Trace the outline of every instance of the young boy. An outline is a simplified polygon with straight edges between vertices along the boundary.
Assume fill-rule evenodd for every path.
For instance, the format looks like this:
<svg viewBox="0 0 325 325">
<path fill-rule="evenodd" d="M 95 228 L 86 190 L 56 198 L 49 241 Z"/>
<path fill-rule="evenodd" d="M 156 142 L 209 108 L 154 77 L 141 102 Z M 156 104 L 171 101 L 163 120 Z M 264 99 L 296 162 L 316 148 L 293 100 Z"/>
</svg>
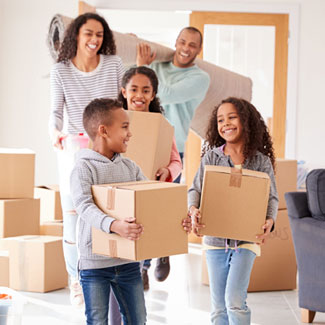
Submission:
<svg viewBox="0 0 325 325">
<path fill-rule="evenodd" d="M 77 161 L 71 176 L 71 189 L 73 201 L 79 217 L 78 240 L 80 280 L 84 294 L 87 324 L 108 324 L 108 315 L 110 288 L 112 288 L 120 306 L 124 324 L 146 324 L 146 313 L 143 288 L 139 263 L 117 258 L 110 258 L 99 255 L 92 254 L 92 247 L 91 228 L 95 227 L 107 233 L 116 233 L 125 238 L 132 240 L 138 240 L 143 232 L 143 226 L 136 223 L 134 217 L 124 221 L 117 220 L 103 213 L 94 203 L 90 186 L 97 184 L 137 181 L 146 179 L 137 165 L 128 158 L 124 158 L 119 154 L 126 151 L 128 142 L 131 136 L 129 129 L 129 120 L 128 115 L 119 101 L 110 99 L 94 99 L 85 109 L 83 116 L 83 122 L 85 130 L 93 142 L 93 150 L 84 149 L 77 153 Z"/>
</svg>

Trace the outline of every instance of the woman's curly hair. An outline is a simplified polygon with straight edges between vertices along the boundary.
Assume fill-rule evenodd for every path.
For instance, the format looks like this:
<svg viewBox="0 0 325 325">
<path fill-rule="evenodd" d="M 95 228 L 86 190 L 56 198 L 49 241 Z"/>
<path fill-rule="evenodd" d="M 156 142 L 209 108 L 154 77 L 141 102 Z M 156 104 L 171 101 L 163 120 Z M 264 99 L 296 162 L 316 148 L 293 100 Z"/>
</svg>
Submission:
<svg viewBox="0 0 325 325">
<path fill-rule="evenodd" d="M 62 62 L 66 63 L 77 55 L 77 39 L 81 26 L 85 24 L 88 20 L 93 19 L 101 23 L 103 27 L 104 31 L 103 38 L 103 42 L 100 49 L 98 50 L 97 54 L 103 54 L 107 55 L 109 54 L 113 55 L 116 54 L 116 47 L 114 38 L 112 32 L 107 23 L 105 19 L 99 15 L 95 13 L 86 13 L 79 16 L 71 22 L 67 29 L 65 33 L 64 39 L 60 47 L 57 62 Z"/>
<path fill-rule="evenodd" d="M 121 87 L 125 89 L 127 85 L 130 81 L 132 77 L 138 74 L 141 74 L 147 76 L 150 81 L 153 88 L 154 96 L 155 94 L 154 98 L 150 103 L 149 108 L 149 112 L 152 112 L 163 113 L 163 108 L 161 107 L 159 98 L 156 95 L 158 91 L 158 86 L 159 82 L 156 73 L 151 69 L 147 67 L 143 66 L 138 66 L 140 67 L 133 67 L 126 71 L 122 79 L 122 82 Z M 123 107 L 126 111 L 128 109 L 127 104 L 127 99 L 123 97 L 122 91 L 120 91 L 118 99 L 123 103 Z"/>
<path fill-rule="evenodd" d="M 272 140 L 264 121 L 261 115 L 253 105 L 247 101 L 243 99 L 233 97 L 229 97 L 221 102 L 213 111 L 211 116 L 206 134 L 206 140 L 203 147 L 202 156 L 210 149 L 221 146 L 226 142 L 220 135 L 218 131 L 218 120 L 217 116 L 219 107 L 223 104 L 228 103 L 232 104 L 236 109 L 240 119 L 243 128 L 244 146 L 243 153 L 245 160 L 253 157 L 256 153 L 258 151 L 270 158 L 273 168 L 275 165 L 275 158 Z"/>
</svg>

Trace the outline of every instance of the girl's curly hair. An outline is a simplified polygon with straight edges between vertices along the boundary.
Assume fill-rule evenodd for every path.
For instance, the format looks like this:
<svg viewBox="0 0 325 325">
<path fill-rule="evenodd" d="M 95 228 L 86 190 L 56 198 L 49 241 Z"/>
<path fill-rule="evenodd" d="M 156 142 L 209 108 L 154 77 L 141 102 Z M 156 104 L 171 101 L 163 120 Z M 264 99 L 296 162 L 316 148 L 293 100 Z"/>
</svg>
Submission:
<svg viewBox="0 0 325 325">
<path fill-rule="evenodd" d="M 218 120 L 217 116 L 219 107 L 223 104 L 228 103 L 232 104 L 236 109 L 240 119 L 243 129 L 244 145 L 244 149 L 243 153 L 245 160 L 253 157 L 256 153 L 258 151 L 270 158 L 273 168 L 275 165 L 275 158 L 272 140 L 264 121 L 261 115 L 253 105 L 247 101 L 243 99 L 233 97 L 229 97 L 221 102 L 213 111 L 211 116 L 206 134 L 206 140 L 203 147 L 202 156 L 210 149 L 221 146 L 226 142 L 220 135 L 218 131 Z"/>
<path fill-rule="evenodd" d="M 149 108 L 149 112 L 152 112 L 163 113 L 163 108 L 161 107 L 159 98 L 156 95 L 158 91 L 158 79 L 154 70 L 144 66 L 140 66 L 138 67 L 133 67 L 126 71 L 122 79 L 122 82 L 121 87 L 125 89 L 127 85 L 130 81 L 132 77 L 138 74 L 141 74 L 147 76 L 150 81 L 153 88 L 154 95 L 155 95 L 154 99 L 150 102 Z M 123 103 L 123 107 L 126 111 L 128 109 L 127 104 L 127 100 L 123 95 L 121 90 L 117 99 Z"/>
<path fill-rule="evenodd" d="M 116 47 L 114 38 L 112 32 L 107 23 L 105 19 L 99 15 L 95 13 L 86 13 L 79 16 L 71 22 L 66 31 L 64 39 L 60 47 L 57 62 L 62 62 L 66 63 L 77 55 L 77 39 L 81 26 L 85 24 L 88 20 L 93 19 L 101 23 L 103 27 L 104 31 L 103 38 L 103 42 L 100 49 L 98 50 L 97 54 L 103 54 L 107 55 L 109 54 L 113 55 L 116 54 Z"/>
</svg>

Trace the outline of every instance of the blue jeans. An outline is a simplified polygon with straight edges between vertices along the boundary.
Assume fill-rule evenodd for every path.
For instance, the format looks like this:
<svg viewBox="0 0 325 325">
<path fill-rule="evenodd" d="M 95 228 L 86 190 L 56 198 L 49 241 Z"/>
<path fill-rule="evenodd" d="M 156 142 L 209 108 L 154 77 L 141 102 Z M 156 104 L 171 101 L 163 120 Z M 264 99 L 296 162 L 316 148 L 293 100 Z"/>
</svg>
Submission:
<svg viewBox="0 0 325 325">
<path fill-rule="evenodd" d="M 110 290 L 111 287 L 118 302 L 124 324 L 141 325 L 146 323 L 146 312 L 143 287 L 140 271 L 139 263 L 129 263 L 122 265 L 98 269 L 81 270 L 80 275 L 80 281 L 83 291 L 85 303 L 85 312 L 88 325 L 108 325 L 108 320 Z"/>
<path fill-rule="evenodd" d="M 247 295 L 247 290 L 249 283 L 250 276 L 256 254 L 247 249 L 238 248 L 237 252 L 231 249 L 226 252 L 225 249 L 214 249 L 206 251 L 207 266 L 208 270 L 210 285 L 211 302 L 212 306 L 211 319 L 211 323 L 217 325 L 250 325 L 251 312 L 246 303 Z"/>
</svg>

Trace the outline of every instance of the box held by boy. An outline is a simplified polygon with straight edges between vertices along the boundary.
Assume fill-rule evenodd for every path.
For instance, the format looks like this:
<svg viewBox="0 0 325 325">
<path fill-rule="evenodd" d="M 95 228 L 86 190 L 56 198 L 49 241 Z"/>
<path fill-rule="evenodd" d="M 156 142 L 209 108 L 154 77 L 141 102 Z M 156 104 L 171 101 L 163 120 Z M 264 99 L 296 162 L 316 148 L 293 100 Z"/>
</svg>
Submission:
<svg viewBox="0 0 325 325">
<path fill-rule="evenodd" d="M 117 219 L 121 220 L 132 217 L 136 217 L 136 222 L 143 225 L 144 231 L 139 240 L 134 241 L 123 238 L 116 234 L 109 234 L 95 228 L 92 229 L 92 247 L 93 253 L 98 254 L 138 261 L 151 258 L 181 254 L 188 252 L 188 244 L 187 235 L 182 226 L 182 220 L 187 217 L 187 189 L 186 185 L 162 182 L 146 181 L 121 183 L 106 185 L 96 185 L 92 186 L 93 195 L 95 204 L 105 213 Z"/>
<path fill-rule="evenodd" d="M 41 186 L 34 187 L 34 198 L 40 198 L 40 222 L 51 220 L 62 220 L 63 218 L 61 204 L 59 186 L 57 185 L 45 185 Z"/>
<path fill-rule="evenodd" d="M 38 235 L 40 230 L 39 229 L 40 207 L 40 199 L 9 199 L 7 200 L 0 200 L 0 238 L 11 237 L 15 236 L 28 235 Z"/>
<path fill-rule="evenodd" d="M 62 244 L 62 238 L 51 236 L 20 236 L 0 239 L 0 249 L 4 249 L 9 251 L 9 287 L 15 290 L 37 292 L 46 292 L 66 287 L 68 284 L 68 275 L 65 266 Z"/>
<path fill-rule="evenodd" d="M 28 149 L 0 148 L 0 198 L 6 199 L 15 198 L 33 198 L 34 190 L 35 157 L 35 153 Z"/>
<path fill-rule="evenodd" d="M 127 152 L 122 155 L 136 162 L 140 166 L 143 173 L 148 179 L 156 180 L 156 173 L 160 167 L 168 166 L 170 159 L 174 133 L 174 129 L 162 114 L 146 112 L 127 111 L 130 119 L 130 132 L 133 134 L 129 141 Z"/>
<path fill-rule="evenodd" d="M 265 173 L 244 169 L 242 170 L 234 168 L 221 166 L 205 166 L 205 170 L 200 204 L 201 222 L 206 226 L 200 230 L 200 234 L 218 237 L 255 242 L 259 242 L 255 235 L 263 233 L 262 228 L 265 222 L 270 188 L 270 181 L 269 176 Z"/>
</svg>

